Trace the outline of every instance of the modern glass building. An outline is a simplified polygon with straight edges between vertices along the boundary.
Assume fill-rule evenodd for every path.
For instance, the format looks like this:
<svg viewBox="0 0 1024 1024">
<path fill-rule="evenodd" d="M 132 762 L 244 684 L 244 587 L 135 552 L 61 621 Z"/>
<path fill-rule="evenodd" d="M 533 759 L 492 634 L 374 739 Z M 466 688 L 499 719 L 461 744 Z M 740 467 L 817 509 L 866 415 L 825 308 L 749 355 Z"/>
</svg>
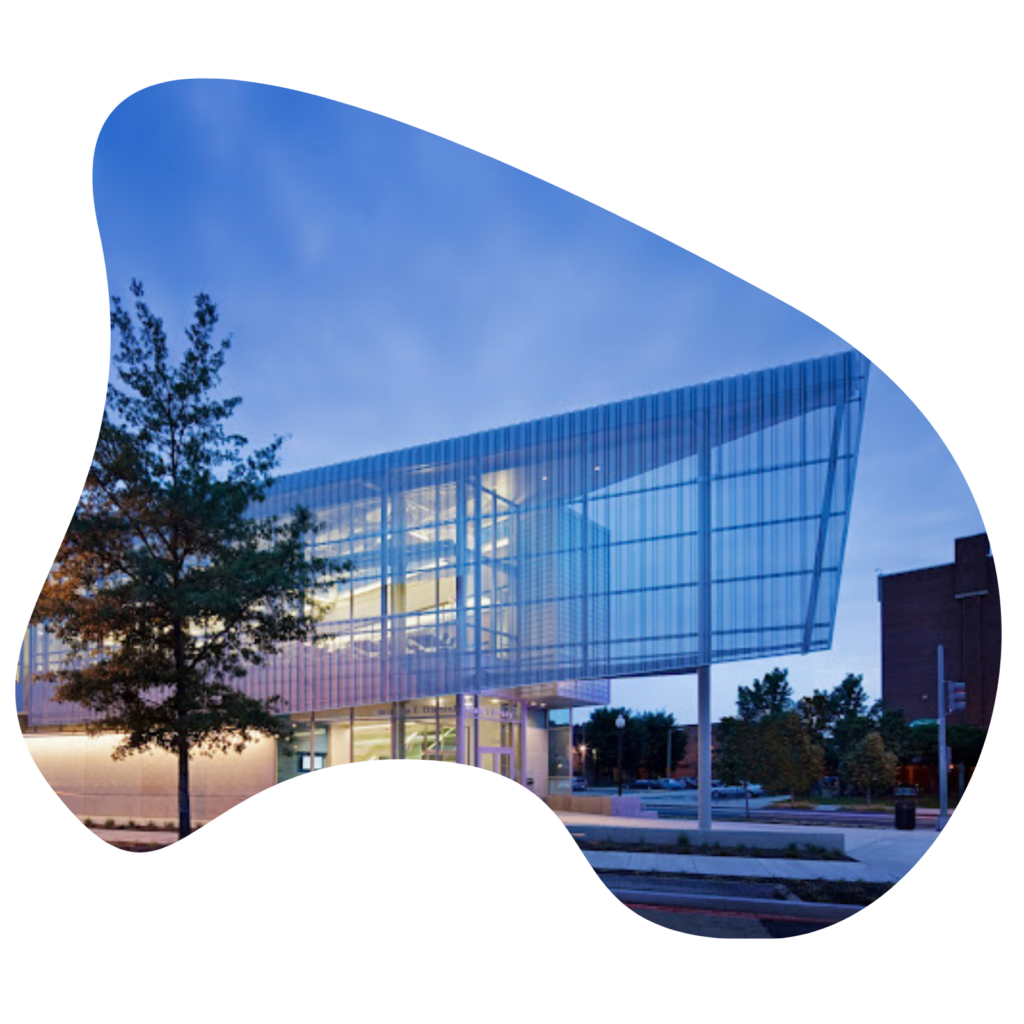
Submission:
<svg viewBox="0 0 1024 1024">
<path fill-rule="evenodd" d="M 354 572 L 330 594 L 318 644 L 294 645 L 238 683 L 254 696 L 279 695 L 301 730 L 298 754 L 277 757 L 276 779 L 326 765 L 385 757 L 442 759 L 485 766 L 546 792 L 569 786 L 568 729 L 548 729 L 574 707 L 607 703 L 609 679 L 681 673 L 698 674 L 703 783 L 710 781 L 710 666 L 718 662 L 820 651 L 831 644 L 868 379 L 869 361 L 852 351 L 282 477 L 253 514 L 286 516 L 300 503 L 314 511 L 323 527 L 309 543 L 314 552 L 353 563 Z M 31 678 L 60 659 L 53 640 L 42 630 L 30 632 L 23 651 L 18 698 L 30 733 L 73 727 L 86 719 L 83 710 L 51 701 L 51 685 Z M 706 790 L 700 803 L 710 825 L 710 804 Z"/>
</svg>

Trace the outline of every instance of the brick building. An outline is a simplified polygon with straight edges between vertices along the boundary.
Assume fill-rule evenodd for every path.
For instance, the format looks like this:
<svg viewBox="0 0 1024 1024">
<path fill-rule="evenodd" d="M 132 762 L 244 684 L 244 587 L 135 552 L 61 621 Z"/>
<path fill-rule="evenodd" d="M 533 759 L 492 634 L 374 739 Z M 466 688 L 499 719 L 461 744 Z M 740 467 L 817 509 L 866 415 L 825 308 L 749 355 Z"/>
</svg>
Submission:
<svg viewBox="0 0 1024 1024">
<path fill-rule="evenodd" d="M 966 683 L 967 710 L 949 715 L 948 722 L 988 727 L 992 714 L 999 672 L 1001 641 L 1001 618 L 997 577 L 986 533 L 955 540 L 955 561 L 949 564 L 879 577 L 878 597 L 881 604 L 882 650 L 882 696 L 888 707 L 903 709 L 908 721 L 937 718 L 937 645 L 944 644 L 946 677 Z"/>
</svg>

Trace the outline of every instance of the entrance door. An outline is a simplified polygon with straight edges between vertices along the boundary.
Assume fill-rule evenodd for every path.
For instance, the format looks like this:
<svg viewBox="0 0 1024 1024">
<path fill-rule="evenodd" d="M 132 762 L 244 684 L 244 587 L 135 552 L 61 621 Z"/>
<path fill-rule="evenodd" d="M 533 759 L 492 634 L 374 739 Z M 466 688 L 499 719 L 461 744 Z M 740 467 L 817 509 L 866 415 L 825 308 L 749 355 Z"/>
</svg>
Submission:
<svg viewBox="0 0 1024 1024">
<path fill-rule="evenodd" d="M 477 852 L 485 857 L 511 857 L 515 852 L 515 775 L 512 749 L 507 746 L 480 746 L 480 848 Z"/>
</svg>

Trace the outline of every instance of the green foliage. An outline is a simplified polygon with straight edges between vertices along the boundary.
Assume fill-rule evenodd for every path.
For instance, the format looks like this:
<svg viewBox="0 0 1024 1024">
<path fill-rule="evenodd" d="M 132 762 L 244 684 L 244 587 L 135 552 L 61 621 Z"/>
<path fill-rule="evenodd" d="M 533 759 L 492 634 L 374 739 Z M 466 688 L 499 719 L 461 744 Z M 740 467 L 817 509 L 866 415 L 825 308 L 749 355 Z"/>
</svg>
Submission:
<svg viewBox="0 0 1024 1024">
<path fill-rule="evenodd" d="M 815 689 L 810 697 L 802 697 L 797 704 L 797 709 L 803 719 L 805 725 L 815 742 L 825 748 L 827 738 L 831 735 L 832 726 L 835 720 L 835 705 L 830 694 L 826 691 Z"/>
<path fill-rule="evenodd" d="M 148 307 L 141 284 L 133 281 L 134 320 L 114 296 L 110 324 L 121 342 L 113 360 L 119 386 L 110 384 L 97 445 L 83 493 L 32 617 L 67 645 L 71 656 L 51 678 L 58 682 L 56 700 L 76 703 L 95 713 L 90 730 L 122 734 L 115 758 L 158 747 L 179 758 L 179 834 L 190 832 L 187 766 L 193 752 L 240 751 L 257 736 L 283 736 L 290 731 L 275 697 L 259 700 L 241 693 L 230 683 L 290 641 L 315 640 L 319 609 L 315 597 L 351 567 L 307 556 L 304 540 L 319 529 L 310 511 L 298 506 L 287 520 L 254 518 L 248 511 L 266 495 L 282 439 L 250 452 L 245 438 L 224 430 L 240 399 L 214 397 L 230 341 L 213 342 L 217 312 L 208 295 L 198 294 L 181 361 L 174 366 L 161 319 Z"/>
<path fill-rule="evenodd" d="M 977 764 L 987 735 L 986 729 L 962 724 L 947 724 L 947 744 L 951 749 L 953 763 Z M 935 764 L 938 758 L 938 724 L 916 725 L 907 730 L 908 736 L 905 749 L 906 760 L 916 763 Z"/>
<path fill-rule="evenodd" d="M 764 720 L 760 725 L 760 741 L 762 745 L 763 771 L 760 781 L 769 791 L 788 792 L 794 797 L 807 795 L 823 774 L 825 762 L 824 752 L 809 733 L 800 714 L 793 710 Z"/>
<path fill-rule="evenodd" d="M 750 687 L 738 687 L 737 708 L 738 717 L 745 721 L 754 721 L 788 712 L 793 707 L 792 688 L 788 681 L 788 669 L 776 668 L 765 674 L 763 680 L 755 679 Z"/>
<path fill-rule="evenodd" d="M 878 731 L 882 737 L 885 747 L 897 756 L 898 760 L 902 763 L 909 757 L 912 740 L 912 731 L 902 709 L 887 709 L 880 699 L 871 709 L 870 715 L 877 724 Z"/>
<path fill-rule="evenodd" d="M 717 729 L 714 768 L 716 775 L 729 785 L 754 781 L 759 782 L 772 792 L 788 792 L 793 795 L 806 794 L 820 777 L 824 766 L 824 752 L 814 739 L 803 716 L 797 711 L 790 710 L 757 719 L 723 718 Z"/>
<path fill-rule="evenodd" d="M 715 736 L 714 769 L 716 776 L 728 785 L 737 785 L 752 781 L 760 781 L 765 771 L 761 738 L 760 722 L 726 716 L 719 722 Z"/>
<path fill-rule="evenodd" d="M 685 756 L 686 734 L 677 727 L 673 714 L 662 711 L 637 713 L 623 707 L 595 709 L 585 727 L 586 741 L 600 769 L 610 773 L 618 762 L 619 731 L 614 723 L 621 713 L 626 722 L 623 732 L 622 768 L 625 778 L 635 778 L 641 774 L 651 778 L 665 775 L 668 753 L 668 736 L 672 729 L 672 745 L 671 752 L 673 764 Z"/>
<path fill-rule="evenodd" d="M 841 683 L 836 686 L 830 696 L 834 718 L 837 720 L 862 718 L 866 716 L 869 698 L 863 687 L 863 675 L 848 673 Z"/>
<path fill-rule="evenodd" d="M 872 731 L 850 747 L 841 764 L 840 769 L 845 781 L 852 786 L 866 794 L 866 801 L 870 803 L 872 789 L 877 792 L 890 790 L 896 781 L 898 768 L 898 758 L 891 752 L 886 749 L 881 734 L 877 731 Z"/>
</svg>

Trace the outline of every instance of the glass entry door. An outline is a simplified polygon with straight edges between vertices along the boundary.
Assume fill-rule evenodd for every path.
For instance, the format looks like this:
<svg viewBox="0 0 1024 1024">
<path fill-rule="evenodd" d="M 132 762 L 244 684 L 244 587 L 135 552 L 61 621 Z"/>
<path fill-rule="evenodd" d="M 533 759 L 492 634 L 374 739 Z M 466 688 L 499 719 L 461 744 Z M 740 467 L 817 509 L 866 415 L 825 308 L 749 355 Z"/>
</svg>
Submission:
<svg viewBox="0 0 1024 1024">
<path fill-rule="evenodd" d="M 515 775 L 512 749 L 507 746 L 480 746 L 480 838 L 478 854 L 485 857 L 512 857 L 515 852 Z"/>
</svg>

